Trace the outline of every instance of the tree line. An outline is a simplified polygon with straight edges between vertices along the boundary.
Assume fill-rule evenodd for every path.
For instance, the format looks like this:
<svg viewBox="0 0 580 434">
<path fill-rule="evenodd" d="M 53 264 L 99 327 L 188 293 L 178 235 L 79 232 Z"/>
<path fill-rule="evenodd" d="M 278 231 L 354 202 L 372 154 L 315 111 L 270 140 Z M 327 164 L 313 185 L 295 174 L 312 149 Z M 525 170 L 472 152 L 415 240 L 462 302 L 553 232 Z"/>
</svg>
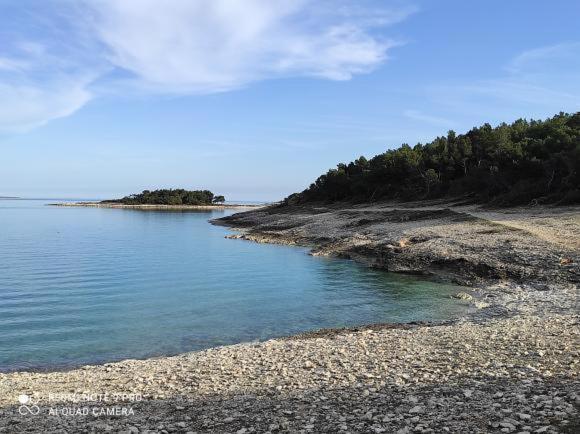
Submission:
<svg viewBox="0 0 580 434">
<path fill-rule="evenodd" d="M 118 203 L 130 205 L 140 205 L 144 204 L 159 205 L 210 205 L 223 203 L 226 199 L 221 195 L 216 195 L 208 190 L 198 190 L 190 191 L 183 189 L 160 189 L 155 191 L 145 190 L 142 193 L 129 195 L 120 199 L 103 201 L 107 203 Z"/>
<path fill-rule="evenodd" d="M 510 124 L 502 123 L 494 128 L 488 123 L 459 135 L 452 131 L 426 144 L 419 143 L 412 147 L 407 144 L 375 156 L 369 160 L 363 156 L 347 164 L 341 163 L 335 168 L 322 175 L 303 192 L 292 194 L 284 200 L 284 204 L 297 204 L 318 201 L 332 202 L 346 200 L 360 202 L 395 199 L 405 201 L 449 197 L 467 197 L 475 202 L 508 205 L 547 203 L 565 204 L 580 203 L 580 112 L 573 114 L 561 113 L 545 120 L 532 120 L 520 119 Z"/>
</svg>

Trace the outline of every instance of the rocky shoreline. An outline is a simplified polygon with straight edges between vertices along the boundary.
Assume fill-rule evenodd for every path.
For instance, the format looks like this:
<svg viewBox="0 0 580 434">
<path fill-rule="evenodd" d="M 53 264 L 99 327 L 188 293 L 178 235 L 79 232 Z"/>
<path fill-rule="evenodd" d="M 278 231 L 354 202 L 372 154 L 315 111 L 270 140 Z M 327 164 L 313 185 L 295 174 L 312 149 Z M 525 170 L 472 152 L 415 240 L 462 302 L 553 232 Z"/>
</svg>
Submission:
<svg viewBox="0 0 580 434">
<path fill-rule="evenodd" d="M 554 208 L 528 208 L 495 210 L 465 205 L 432 202 L 396 204 L 390 203 L 366 205 L 321 205 L 282 207 L 267 207 L 214 220 L 213 223 L 230 227 L 240 232 L 230 237 L 261 242 L 311 246 L 313 255 L 325 255 L 354 259 L 374 267 L 396 272 L 431 275 L 469 285 L 499 281 L 511 281 L 526 284 L 580 283 L 580 207 Z"/>
<path fill-rule="evenodd" d="M 216 222 L 242 231 L 231 237 L 263 242 L 278 242 L 311 246 L 314 254 L 347 257 L 390 271 L 420 273 L 470 286 L 473 290 L 460 296 L 472 301 L 474 308 L 469 316 L 444 324 L 382 325 L 308 333 L 297 337 L 223 347 L 171 357 L 89 366 L 65 372 L 0 374 L 0 432 L 184 432 L 249 433 L 277 432 L 332 433 L 482 433 L 486 432 L 531 433 L 579 432 L 580 393 L 578 292 L 580 237 L 580 213 L 578 208 L 519 209 L 499 211 L 468 206 L 432 203 L 428 204 L 381 204 L 349 206 L 265 207 L 220 219 Z M 21 393 L 31 397 L 34 414 L 23 413 L 17 398 Z M 64 414 L 72 408 L 89 409 L 87 414 Z M 105 393 L 118 399 L 97 399 Z"/>
</svg>

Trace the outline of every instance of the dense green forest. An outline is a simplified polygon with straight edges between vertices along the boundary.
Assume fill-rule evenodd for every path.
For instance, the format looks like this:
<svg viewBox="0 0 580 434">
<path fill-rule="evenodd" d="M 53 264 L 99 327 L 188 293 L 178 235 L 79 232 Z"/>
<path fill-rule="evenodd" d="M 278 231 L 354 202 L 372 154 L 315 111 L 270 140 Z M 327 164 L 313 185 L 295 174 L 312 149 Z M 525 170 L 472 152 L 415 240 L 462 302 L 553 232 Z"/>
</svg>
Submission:
<svg viewBox="0 0 580 434">
<path fill-rule="evenodd" d="M 153 205 L 209 205 L 223 203 L 225 200 L 224 196 L 218 195 L 214 195 L 211 191 L 205 190 L 200 190 L 190 191 L 182 189 L 161 189 L 152 191 L 146 190 L 139 194 L 135 194 L 124 197 L 120 199 L 103 201 L 107 203 L 118 203 L 130 205 L 150 204 Z"/>
<path fill-rule="evenodd" d="M 389 150 L 368 160 L 362 156 L 353 162 L 339 165 L 318 178 L 309 188 L 300 193 L 296 193 L 285 199 L 285 204 L 294 204 L 322 201 L 330 202 L 344 200 L 363 202 L 389 199 L 408 200 L 449 197 L 457 198 L 464 197 L 474 201 L 503 205 L 550 203 L 566 204 L 580 203 L 580 112 L 573 114 L 561 113 L 544 121 L 519 119 L 511 124 L 503 123 L 495 127 L 487 123 L 458 136 L 453 130 L 427 144 L 420 143 L 412 147 L 405 143 L 397 149 Z"/>
</svg>

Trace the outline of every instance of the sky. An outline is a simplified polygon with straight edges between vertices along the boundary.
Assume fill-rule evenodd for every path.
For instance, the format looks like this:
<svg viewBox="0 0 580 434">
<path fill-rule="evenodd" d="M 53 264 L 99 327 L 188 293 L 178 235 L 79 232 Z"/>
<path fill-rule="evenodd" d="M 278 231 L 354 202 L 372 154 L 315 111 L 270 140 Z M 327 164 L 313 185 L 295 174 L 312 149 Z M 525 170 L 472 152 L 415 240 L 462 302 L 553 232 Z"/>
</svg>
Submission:
<svg viewBox="0 0 580 434">
<path fill-rule="evenodd" d="M 576 0 L 408 0 L 46 0 L 0 0 L 0 196 L 103 199 L 122 196 L 146 189 L 167 188 L 208 189 L 231 200 L 272 201 L 301 190 L 338 162 L 349 162 L 361 155 L 369 157 L 406 143 L 426 142 L 453 129 L 460 134 L 481 123 L 509 122 L 519 118 L 545 118 L 560 112 L 580 111 L 580 3 Z"/>
</svg>

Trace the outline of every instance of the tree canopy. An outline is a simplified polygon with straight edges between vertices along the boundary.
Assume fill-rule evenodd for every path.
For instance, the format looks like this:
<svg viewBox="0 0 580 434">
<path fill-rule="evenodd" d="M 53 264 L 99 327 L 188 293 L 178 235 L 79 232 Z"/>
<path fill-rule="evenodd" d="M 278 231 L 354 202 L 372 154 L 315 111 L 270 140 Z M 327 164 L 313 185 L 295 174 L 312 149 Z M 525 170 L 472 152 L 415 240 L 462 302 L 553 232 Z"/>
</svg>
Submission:
<svg viewBox="0 0 580 434">
<path fill-rule="evenodd" d="M 200 190 L 190 191 L 182 189 L 162 189 L 153 191 L 145 190 L 142 193 L 130 195 L 116 200 L 103 201 L 110 203 L 118 203 L 130 205 L 139 205 L 143 204 L 160 205 L 208 205 L 221 203 L 225 201 L 224 196 L 220 195 L 216 196 L 210 190 Z"/>
<path fill-rule="evenodd" d="M 469 196 L 475 202 L 489 202 L 499 205 L 511 205 L 535 203 L 556 203 L 561 204 L 580 203 L 580 112 L 573 114 L 561 113 L 544 121 L 520 119 L 510 124 L 503 123 L 495 127 L 487 123 L 458 136 L 453 130 L 427 144 L 419 143 L 412 147 L 407 144 L 375 156 L 369 160 L 362 156 L 356 160 L 347 164 L 342 163 L 321 176 L 303 192 L 293 194 L 285 199 L 285 205 L 318 201 L 330 202 L 344 200 L 362 202 L 391 199 L 404 200 L 416 200 L 432 198 Z"/>
</svg>

